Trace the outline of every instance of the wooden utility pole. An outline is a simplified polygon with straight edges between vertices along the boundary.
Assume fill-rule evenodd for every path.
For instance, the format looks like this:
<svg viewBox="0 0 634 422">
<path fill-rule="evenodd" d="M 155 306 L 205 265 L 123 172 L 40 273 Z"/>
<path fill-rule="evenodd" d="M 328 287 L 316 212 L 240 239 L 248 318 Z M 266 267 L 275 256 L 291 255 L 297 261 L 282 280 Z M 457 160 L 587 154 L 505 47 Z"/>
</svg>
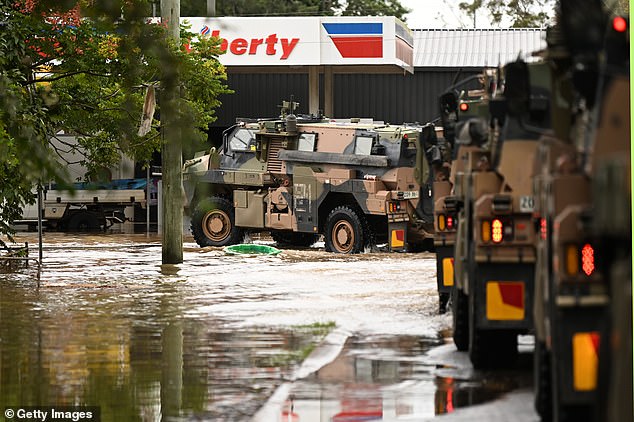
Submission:
<svg viewBox="0 0 634 422">
<path fill-rule="evenodd" d="M 178 264 L 183 262 L 183 211 L 182 176 L 181 172 L 182 164 L 182 144 L 180 131 L 178 101 L 180 96 L 178 67 L 172 63 L 164 63 L 161 84 L 161 107 L 160 111 L 162 142 L 162 213 L 163 219 L 162 242 L 162 264 Z M 178 45 L 180 38 L 180 0 L 161 0 L 161 18 L 163 23 L 167 25 L 169 35 Z"/>
</svg>

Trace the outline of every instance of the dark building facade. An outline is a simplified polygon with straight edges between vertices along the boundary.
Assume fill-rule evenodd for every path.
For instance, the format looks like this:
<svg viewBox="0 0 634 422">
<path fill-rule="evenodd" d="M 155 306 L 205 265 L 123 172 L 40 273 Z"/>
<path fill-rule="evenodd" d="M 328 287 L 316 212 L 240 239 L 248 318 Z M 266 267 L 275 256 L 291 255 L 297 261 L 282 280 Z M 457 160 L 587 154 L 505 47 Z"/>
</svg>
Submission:
<svg viewBox="0 0 634 422">
<path fill-rule="evenodd" d="M 490 30 L 414 30 L 414 73 L 384 74 L 372 73 L 334 74 L 334 109 L 332 118 L 368 117 L 394 124 L 417 122 L 426 123 L 438 117 L 438 97 L 456 81 L 478 73 L 485 67 L 492 67 L 509 62 L 520 56 L 529 60 L 532 52 L 542 49 L 545 44 L 545 31 L 541 29 L 516 29 Z M 228 71 L 228 85 L 236 93 L 221 97 L 222 105 L 217 111 L 218 120 L 214 122 L 212 132 L 216 132 L 233 124 L 237 117 L 274 117 L 278 115 L 281 102 L 291 98 L 300 103 L 298 113 L 308 113 L 308 74 L 294 72 L 286 68 L 283 73 L 276 73 L 275 68 L 270 66 L 271 73 L 248 73 Z M 322 110 L 324 102 L 322 90 L 320 103 Z"/>
</svg>

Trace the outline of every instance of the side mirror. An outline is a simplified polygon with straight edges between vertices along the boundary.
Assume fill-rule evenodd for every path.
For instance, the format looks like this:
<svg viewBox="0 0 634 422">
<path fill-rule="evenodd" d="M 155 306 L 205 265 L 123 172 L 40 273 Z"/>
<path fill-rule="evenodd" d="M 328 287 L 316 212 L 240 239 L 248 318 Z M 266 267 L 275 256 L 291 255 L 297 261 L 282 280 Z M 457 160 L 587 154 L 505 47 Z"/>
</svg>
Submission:
<svg viewBox="0 0 634 422">
<path fill-rule="evenodd" d="M 505 82 L 504 96 L 509 114 L 514 117 L 518 117 L 523 115 L 528 112 L 530 100 L 530 79 L 528 67 L 526 63 L 522 61 L 518 61 L 507 64 L 504 68 Z"/>
<path fill-rule="evenodd" d="M 458 119 L 458 97 L 452 90 L 441 95 L 439 99 L 440 107 L 440 116 L 443 129 L 443 135 L 445 139 L 450 145 L 454 145 L 456 135 L 455 134 L 455 126 Z"/>
<path fill-rule="evenodd" d="M 450 91 L 445 93 L 440 96 L 440 109 L 441 119 L 444 117 L 453 113 L 457 113 L 458 109 L 458 99 L 455 93 Z"/>
</svg>

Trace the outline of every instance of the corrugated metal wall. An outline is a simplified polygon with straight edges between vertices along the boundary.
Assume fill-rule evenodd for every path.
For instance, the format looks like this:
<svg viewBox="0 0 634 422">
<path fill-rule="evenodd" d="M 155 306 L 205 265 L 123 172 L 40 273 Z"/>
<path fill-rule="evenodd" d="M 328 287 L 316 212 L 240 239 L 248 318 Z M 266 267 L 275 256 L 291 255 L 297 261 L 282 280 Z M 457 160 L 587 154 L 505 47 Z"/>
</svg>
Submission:
<svg viewBox="0 0 634 422">
<path fill-rule="evenodd" d="M 438 98 L 452 83 L 457 73 L 457 69 L 445 69 L 431 70 L 416 70 L 413 75 L 385 75 L 375 74 L 337 75 L 335 79 L 335 117 L 370 117 L 390 123 L 397 124 L 408 122 L 427 123 L 438 116 Z M 460 79 L 478 72 L 471 70 L 460 74 Z"/>
<path fill-rule="evenodd" d="M 427 68 L 418 68 L 413 75 L 382 74 L 338 74 L 334 76 L 334 114 L 333 118 L 368 117 L 394 124 L 409 122 L 417 122 L 424 123 L 430 121 L 438 116 L 438 97 L 449 87 L 456 76 L 458 69 L 448 68 L 431 69 Z M 306 74 L 275 74 L 229 74 L 228 85 L 236 93 L 221 97 L 222 105 L 218 112 L 218 119 L 213 125 L 217 127 L 226 127 L 232 125 L 236 117 L 272 117 L 279 113 L 278 105 L 292 95 L 300 104 L 299 113 L 308 113 L 308 78 Z M 478 69 L 471 68 L 460 73 L 459 80 L 478 73 Z M 319 101 L 323 109 L 323 92 Z"/>
<path fill-rule="evenodd" d="M 269 73 L 267 74 L 228 74 L 227 86 L 236 92 L 234 94 L 224 95 L 220 98 L 222 105 L 217 111 L 218 120 L 212 126 L 228 127 L 232 125 L 237 117 L 247 117 L 251 118 L 266 117 L 274 117 L 279 115 L 279 106 L 283 100 L 289 100 L 292 94 L 295 101 L 300 103 L 300 112 L 306 113 L 308 109 L 308 74 L 283 74 Z"/>
</svg>

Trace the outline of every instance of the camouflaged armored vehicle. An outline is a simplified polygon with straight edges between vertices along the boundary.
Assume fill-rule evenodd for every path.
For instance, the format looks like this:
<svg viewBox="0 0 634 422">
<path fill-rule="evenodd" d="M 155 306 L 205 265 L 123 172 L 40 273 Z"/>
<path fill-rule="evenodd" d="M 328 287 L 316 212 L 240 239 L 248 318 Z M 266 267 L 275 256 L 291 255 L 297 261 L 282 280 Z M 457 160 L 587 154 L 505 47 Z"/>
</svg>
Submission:
<svg viewBox="0 0 634 422">
<path fill-rule="evenodd" d="M 278 243 L 303 246 L 311 245 L 323 234 L 327 250 L 338 253 L 359 253 L 372 244 L 388 243 L 390 250 L 404 250 L 415 245 L 429 245 L 433 240 L 433 232 L 430 171 L 424 154 L 419 146 L 421 129 L 416 127 L 395 126 L 366 121 L 328 121 L 320 119 L 298 118 L 291 114 L 281 119 L 239 123 L 225 133 L 222 147 L 188 161 L 184 164 L 184 185 L 191 212 L 192 232 L 197 243 L 202 246 L 222 246 L 242 242 L 244 232 L 268 231 Z"/>
<path fill-rule="evenodd" d="M 453 331 L 454 342 L 459 350 L 468 350 L 474 368 L 495 367 L 511 364 L 517 355 L 517 335 L 529 332 L 533 327 L 532 303 L 535 255 L 535 235 L 532 222 L 534 202 L 532 194 L 532 165 L 539 135 L 508 114 L 509 105 L 504 97 L 513 90 L 516 65 L 512 63 L 505 66 L 494 79 L 506 83 L 503 93 L 494 86 L 487 101 L 482 101 L 480 116 L 466 120 L 456 139 L 457 153 L 452 175 L 454 182 L 453 192 L 458 212 L 458 225 L 454 250 L 454 285 L 452 291 Z M 536 89 L 531 100 L 536 108 L 529 121 L 532 127 L 546 127 L 550 121 L 544 118 L 548 105 L 543 96 L 546 92 L 535 80 L 524 81 Z M 457 98 L 453 102 L 459 107 Z"/>
<path fill-rule="evenodd" d="M 463 142 L 456 143 L 456 137 L 467 138 L 472 133 L 479 133 L 481 137 L 487 136 L 481 125 L 480 114 L 488 115 L 486 104 L 496 84 L 492 78 L 495 74 L 495 70 L 491 69 L 464 79 L 448 89 L 440 98 L 440 119 L 443 130 L 443 139 L 436 142 L 439 151 L 436 156 L 427 158 L 432 165 L 434 177 L 433 189 L 434 203 L 434 248 L 436 252 L 437 268 L 437 284 L 439 299 L 439 313 L 445 313 L 454 283 L 454 248 L 456 241 L 458 222 L 459 198 L 455 194 L 456 174 L 465 174 L 464 161 L 456 159 L 470 147 Z M 477 89 L 466 89 L 470 87 L 477 87 Z"/>
<path fill-rule="evenodd" d="M 629 23 L 622 17 L 609 18 L 609 12 L 599 0 L 559 0 L 558 23 L 548 34 L 549 47 L 543 55 L 550 73 L 537 76 L 552 86 L 552 131 L 543 133 L 537 152 L 534 171 L 535 220 L 537 247 L 534 303 L 535 327 L 535 406 L 544 421 L 632 421 L 632 309 L 630 116 L 629 97 Z M 533 94 L 526 91 L 526 81 L 535 77 L 533 66 L 527 66 L 516 82 L 516 94 L 509 100 L 521 114 L 529 114 L 532 106 L 524 100 Z"/>
</svg>

